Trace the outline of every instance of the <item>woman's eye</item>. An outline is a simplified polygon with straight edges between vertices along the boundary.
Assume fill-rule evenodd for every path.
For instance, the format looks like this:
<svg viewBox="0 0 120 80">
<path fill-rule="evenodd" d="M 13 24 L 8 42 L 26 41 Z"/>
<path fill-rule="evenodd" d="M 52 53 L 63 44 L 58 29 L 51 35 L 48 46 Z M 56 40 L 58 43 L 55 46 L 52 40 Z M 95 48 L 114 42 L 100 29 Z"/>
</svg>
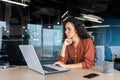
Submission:
<svg viewBox="0 0 120 80">
<path fill-rule="evenodd" d="M 69 31 L 72 29 L 68 28 Z"/>
</svg>

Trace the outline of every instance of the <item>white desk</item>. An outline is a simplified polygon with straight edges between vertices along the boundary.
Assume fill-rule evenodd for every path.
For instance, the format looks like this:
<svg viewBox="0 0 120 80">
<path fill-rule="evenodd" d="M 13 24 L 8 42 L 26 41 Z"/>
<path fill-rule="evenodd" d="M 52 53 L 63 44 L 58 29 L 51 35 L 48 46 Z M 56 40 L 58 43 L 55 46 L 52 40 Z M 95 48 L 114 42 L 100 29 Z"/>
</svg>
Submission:
<svg viewBox="0 0 120 80">
<path fill-rule="evenodd" d="M 20 67 L 12 68 L 8 69 L 4 69 L 0 71 L 0 80 L 87 80 L 89 79 L 83 78 L 83 76 L 88 74 L 91 73 L 97 73 L 101 75 L 97 77 L 90 80 L 120 80 L 120 71 L 115 70 L 114 74 L 110 75 L 102 73 L 102 68 L 100 67 L 94 67 L 90 69 L 74 69 L 70 71 L 62 73 L 59 73 L 47 75 L 42 75 L 36 72 L 31 70 L 24 66 Z"/>
</svg>

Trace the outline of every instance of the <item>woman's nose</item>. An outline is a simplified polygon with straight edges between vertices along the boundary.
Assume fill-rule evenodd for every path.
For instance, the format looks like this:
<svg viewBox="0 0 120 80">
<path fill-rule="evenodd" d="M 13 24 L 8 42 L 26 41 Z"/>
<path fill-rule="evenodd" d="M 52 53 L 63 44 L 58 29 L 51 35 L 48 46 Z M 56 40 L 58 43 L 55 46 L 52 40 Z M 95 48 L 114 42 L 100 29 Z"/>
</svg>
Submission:
<svg viewBox="0 0 120 80">
<path fill-rule="evenodd" d="M 67 30 L 65 30 L 65 34 L 67 34 Z"/>
</svg>

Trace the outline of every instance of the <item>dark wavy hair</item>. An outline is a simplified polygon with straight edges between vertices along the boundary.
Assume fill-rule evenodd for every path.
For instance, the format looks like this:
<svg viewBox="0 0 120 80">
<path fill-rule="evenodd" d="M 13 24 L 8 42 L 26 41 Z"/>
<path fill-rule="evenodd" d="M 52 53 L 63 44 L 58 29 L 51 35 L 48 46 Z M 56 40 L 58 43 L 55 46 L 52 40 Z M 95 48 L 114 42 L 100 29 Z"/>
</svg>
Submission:
<svg viewBox="0 0 120 80">
<path fill-rule="evenodd" d="M 80 39 L 81 38 L 82 39 L 91 38 L 86 29 L 84 26 L 84 21 L 79 20 L 75 18 L 71 18 L 67 19 L 64 23 L 64 27 L 67 22 L 68 22 L 72 23 Z M 67 35 L 64 35 L 64 39 L 66 36 Z M 64 28 L 64 30 L 65 30 L 65 29 Z"/>
</svg>

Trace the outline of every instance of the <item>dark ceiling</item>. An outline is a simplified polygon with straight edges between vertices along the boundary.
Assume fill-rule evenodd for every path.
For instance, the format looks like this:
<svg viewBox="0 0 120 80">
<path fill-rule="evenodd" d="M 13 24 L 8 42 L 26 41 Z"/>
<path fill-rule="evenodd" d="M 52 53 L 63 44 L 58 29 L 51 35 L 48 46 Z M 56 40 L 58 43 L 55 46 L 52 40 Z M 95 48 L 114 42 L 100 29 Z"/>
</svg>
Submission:
<svg viewBox="0 0 120 80">
<path fill-rule="evenodd" d="M 46 15 L 50 15 L 51 16 L 56 15 L 57 10 L 58 11 L 62 12 L 60 11 L 65 12 L 67 10 L 68 10 L 72 13 L 75 13 L 77 11 L 80 15 L 80 12 L 87 13 L 95 13 L 102 12 L 106 11 L 108 6 L 110 2 L 110 0 L 32 0 L 30 4 L 30 8 L 37 13 Z"/>
<path fill-rule="evenodd" d="M 50 19 L 51 21 L 59 19 L 57 18 L 59 17 L 61 19 L 60 17 L 67 11 L 69 11 L 68 15 L 73 16 L 80 16 L 81 13 L 90 14 L 88 13 L 93 14 L 95 14 L 96 15 L 104 18 L 107 17 L 120 18 L 120 0 L 30 0 L 29 7 L 28 5 L 27 9 L 30 9 L 30 14 L 32 23 L 33 22 L 35 22 L 40 20 L 43 19 L 43 21 L 48 21 L 50 17 Z M 13 0 L 16 1 L 22 1 L 20 0 Z M 24 0 L 27 1 L 29 0 Z"/>
<path fill-rule="evenodd" d="M 79 16 L 81 12 L 82 13 L 86 13 L 90 14 L 89 13 L 97 15 L 103 17 L 109 17 L 120 18 L 120 0 L 31 0 L 30 6 L 29 6 L 31 11 L 31 15 L 38 18 L 42 17 L 45 18 L 43 17 L 47 17 L 49 16 L 53 18 L 53 19 L 59 15 L 60 16 L 62 16 L 67 10 L 69 11 L 69 15 L 72 16 Z"/>
<path fill-rule="evenodd" d="M 62 14 L 63 13 L 67 10 L 68 10 L 72 13 L 75 13 L 76 11 L 80 14 L 79 12 L 88 13 L 97 13 L 106 12 L 115 13 L 116 11 L 116 14 L 119 9 L 120 11 L 120 5 L 119 7 L 120 3 L 120 0 L 31 0 L 30 6 L 31 10 L 39 14 L 48 15 L 52 16 L 56 15 L 59 10 Z"/>
</svg>

